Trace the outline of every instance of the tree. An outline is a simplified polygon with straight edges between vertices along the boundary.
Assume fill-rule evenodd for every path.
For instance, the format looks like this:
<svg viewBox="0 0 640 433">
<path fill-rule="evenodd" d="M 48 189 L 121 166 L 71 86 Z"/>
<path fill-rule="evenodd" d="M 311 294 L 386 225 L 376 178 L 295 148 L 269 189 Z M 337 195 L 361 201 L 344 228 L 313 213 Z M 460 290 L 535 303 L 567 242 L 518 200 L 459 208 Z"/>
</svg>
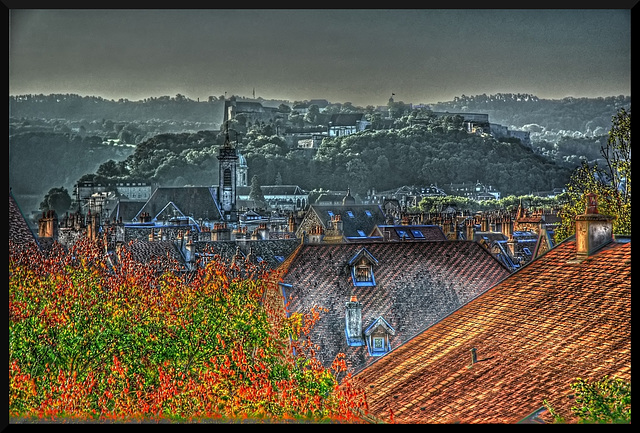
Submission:
<svg viewBox="0 0 640 433">
<path fill-rule="evenodd" d="M 251 182 L 251 188 L 250 190 L 249 199 L 253 201 L 257 207 L 265 206 L 266 202 L 260 183 L 259 183 L 257 175 L 253 175 Z"/>
<path fill-rule="evenodd" d="M 71 198 L 69 194 L 67 189 L 63 187 L 50 189 L 44 198 L 40 205 L 40 210 L 44 211 L 53 210 L 59 215 L 61 215 L 68 211 L 71 205 Z"/>
<path fill-rule="evenodd" d="M 579 423 L 617 424 L 621 423 L 626 424 L 631 422 L 631 387 L 629 383 L 617 378 L 610 378 L 606 375 L 602 380 L 591 382 L 586 379 L 578 378 L 571 384 L 571 388 L 575 393 L 575 399 L 576 405 L 571 408 L 572 413 L 577 419 Z M 545 399 L 544 404 L 554 418 L 556 424 L 565 422 L 565 417 L 560 414 Z"/>
<path fill-rule="evenodd" d="M 282 185 L 282 176 L 279 170 L 276 175 L 275 181 L 275 185 Z"/>
<path fill-rule="evenodd" d="M 64 421 L 75 420 L 142 422 L 147 419 L 186 422 L 258 419 L 264 421 L 294 419 L 357 422 L 355 410 L 364 408 L 364 394 L 352 388 L 348 376 L 338 385 L 338 379 L 346 370 L 344 355 L 337 357 L 331 368 L 324 368 L 313 354 L 313 347 L 305 337 L 317 321 L 318 312 L 286 314 L 276 288 L 281 273 L 244 261 L 229 261 L 213 255 L 187 276 L 173 259 L 159 257 L 151 263 L 137 261 L 127 245 L 112 256 L 104 255 L 104 244 L 84 238 L 68 251 L 56 243 L 46 255 L 38 253 L 37 246 L 9 243 L 9 359 L 9 417 Z"/>
<path fill-rule="evenodd" d="M 613 217 L 613 234 L 631 234 L 631 123 L 630 119 L 631 113 L 622 108 L 612 118 L 612 126 L 609 132 L 606 146 L 601 146 L 601 154 L 604 160 L 604 167 L 599 166 L 597 162 L 592 165 L 583 160 L 581 166 L 575 169 L 567 186 L 567 202 L 560 211 L 561 224 L 556 233 L 556 241 L 561 241 L 575 233 L 575 217 L 583 213 L 586 208 L 586 195 L 591 192 L 597 196 L 598 204 L 598 212 Z"/>
<path fill-rule="evenodd" d="M 120 175 L 120 167 L 117 162 L 111 159 L 104 163 L 99 166 L 96 172 L 97 176 L 103 176 L 109 178 L 116 177 Z"/>
</svg>

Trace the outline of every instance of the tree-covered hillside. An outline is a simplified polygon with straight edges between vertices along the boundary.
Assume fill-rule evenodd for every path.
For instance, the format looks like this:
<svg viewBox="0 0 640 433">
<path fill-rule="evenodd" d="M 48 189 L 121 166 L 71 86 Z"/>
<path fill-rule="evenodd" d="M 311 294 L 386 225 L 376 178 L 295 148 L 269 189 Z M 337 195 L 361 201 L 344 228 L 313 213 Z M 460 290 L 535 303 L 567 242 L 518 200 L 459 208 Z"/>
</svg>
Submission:
<svg viewBox="0 0 640 433">
<path fill-rule="evenodd" d="M 253 141 L 243 148 L 251 175 L 257 175 L 261 184 L 273 183 L 279 172 L 284 184 L 295 183 L 306 189 L 318 188 L 343 190 L 348 187 L 356 193 L 364 194 L 370 187 L 380 191 L 394 188 L 403 185 L 444 185 L 452 183 L 473 182 L 479 180 L 496 188 L 504 194 L 527 194 L 533 191 L 545 191 L 565 184 L 569 177 L 570 169 L 532 151 L 518 141 L 500 142 L 492 138 L 470 134 L 460 129 L 445 131 L 423 125 L 400 129 L 366 132 L 323 140 L 322 144 L 313 158 L 306 159 L 299 150 L 277 153 L 266 142 L 260 147 L 253 147 Z M 262 151 L 265 147 L 269 148 L 268 152 Z"/>
<path fill-rule="evenodd" d="M 528 194 L 566 185 L 570 170 L 579 166 L 582 160 L 593 161 L 599 157 L 599 149 L 605 142 L 611 118 L 619 107 L 630 107 L 630 97 L 543 99 L 524 94 L 460 96 L 451 101 L 420 108 L 401 102 L 390 103 L 388 112 L 393 112 L 392 124 L 381 121 L 387 114 L 372 107 L 355 107 L 350 104 L 330 104 L 328 112 L 363 112 L 373 130 L 340 138 L 325 139 L 318 152 L 296 149 L 295 142 L 281 135 L 288 125 L 315 131 L 323 126 L 311 117 L 290 111 L 282 126 L 258 122 L 232 123 L 232 139 L 240 138 L 240 150 L 248 161 L 250 178 L 256 175 L 260 184 L 296 184 L 307 189 L 344 189 L 349 186 L 355 193 L 363 193 L 371 188 L 381 191 L 407 184 L 424 185 L 482 181 L 506 194 Z M 143 180 L 168 185 L 209 185 L 217 183 L 217 148 L 223 140 L 219 125 L 212 122 L 214 118 L 222 119 L 222 96 L 194 102 L 183 96 L 151 98 L 142 101 L 112 100 L 74 95 L 24 95 L 9 97 L 10 186 L 26 212 L 34 211 L 48 190 L 55 187 L 65 187 L 71 191 L 76 181 L 87 176 L 111 180 Z M 433 116 L 433 111 L 488 113 L 490 122 L 531 132 L 532 147 L 524 147 L 515 139 L 498 140 L 465 133 L 459 116 Z M 263 101 L 270 106 L 279 101 Z M 418 118 L 423 127 L 413 125 Z"/>
<path fill-rule="evenodd" d="M 542 99 L 529 94 L 498 93 L 493 95 L 459 96 L 448 102 L 441 102 L 431 105 L 432 111 L 443 111 L 469 113 L 485 113 L 489 115 L 490 122 L 504 125 L 511 129 L 530 131 L 533 142 L 544 140 L 555 143 L 564 136 L 578 137 L 606 135 L 611 123 L 611 119 L 621 107 L 629 111 L 631 104 L 631 96 L 616 96 L 592 98 L 579 98 L 569 97 L 558 100 Z"/>
<path fill-rule="evenodd" d="M 516 195 L 548 190 L 567 183 L 570 173 L 570 169 L 532 151 L 518 141 L 500 142 L 492 138 L 470 134 L 460 129 L 443 130 L 438 122 L 431 125 L 414 126 L 396 130 L 364 132 L 343 137 L 325 139 L 315 155 L 311 156 L 302 150 L 288 148 L 279 135 L 266 136 L 253 133 L 248 134 L 248 142 L 239 149 L 248 162 L 250 177 L 256 176 L 262 185 L 275 183 L 277 177 L 283 184 L 296 184 L 308 190 L 319 188 L 344 190 L 348 187 L 355 193 L 364 194 L 368 189 L 385 190 L 406 184 L 427 185 L 482 181 L 491 185 L 506 194 Z M 165 185 L 208 185 L 217 183 L 217 150 L 223 141 L 223 134 L 210 131 L 203 131 L 192 134 L 162 134 L 137 146 L 136 151 L 123 161 L 105 163 L 96 172 L 100 180 L 145 179 Z"/>
<path fill-rule="evenodd" d="M 107 160 L 112 159 L 120 160 L 125 158 L 134 151 L 134 147 L 107 145 L 103 144 L 102 139 L 94 136 L 86 137 L 69 133 L 41 131 L 33 131 L 11 135 L 9 142 L 9 184 L 16 199 L 26 215 L 39 209 L 39 205 L 46 193 L 52 188 L 63 187 L 72 193 L 74 185 L 83 174 L 94 172 Z"/>
<path fill-rule="evenodd" d="M 207 101 L 194 101 L 179 94 L 174 97 L 165 96 L 148 98 L 140 101 L 132 101 L 125 99 L 115 101 L 93 96 L 81 96 L 73 94 L 59 94 L 41 95 L 21 95 L 9 97 L 9 117 L 19 118 L 64 119 L 70 121 L 96 121 L 111 120 L 115 122 L 122 121 L 134 121 L 143 122 L 151 120 L 182 122 L 197 122 L 211 126 L 219 127 L 223 109 L 223 101 L 213 96 Z"/>
</svg>

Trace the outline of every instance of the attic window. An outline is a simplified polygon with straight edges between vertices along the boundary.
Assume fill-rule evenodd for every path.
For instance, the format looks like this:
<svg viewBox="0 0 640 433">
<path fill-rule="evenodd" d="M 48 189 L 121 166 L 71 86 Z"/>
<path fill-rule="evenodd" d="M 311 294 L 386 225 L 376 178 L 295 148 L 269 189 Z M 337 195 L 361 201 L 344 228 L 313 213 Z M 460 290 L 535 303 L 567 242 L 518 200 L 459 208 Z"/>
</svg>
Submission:
<svg viewBox="0 0 640 433">
<path fill-rule="evenodd" d="M 366 237 L 366 236 L 365 232 L 361 230 L 357 230 L 357 231 L 359 235 L 359 236 Z"/>
<path fill-rule="evenodd" d="M 368 351 L 371 356 L 382 356 L 391 350 L 390 341 L 390 336 L 394 335 L 395 331 L 384 318 L 379 317 L 364 331 L 365 341 L 367 345 Z"/>
<path fill-rule="evenodd" d="M 282 263 L 284 261 L 284 257 L 282 256 L 277 256 L 277 255 L 273 257 L 280 263 Z"/>
<path fill-rule="evenodd" d="M 351 218 L 355 218 L 353 212 L 349 210 L 346 212 L 349 217 Z"/>
<path fill-rule="evenodd" d="M 372 217 L 372 215 L 370 211 L 369 210 L 365 210 L 365 214 L 369 217 Z"/>
<path fill-rule="evenodd" d="M 334 213 L 332 211 L 328 210 L 327 212 L 330 217 L 333 217 L 334 215 Z"/>
<path fill-rule="evenodd" d="M 351 267 L 351 275 L 354 286 L 375 286 L 375 279 L 373 270 L 373 266 L 377 264 L 377 260 L 363 247 L 349 262 L 349 266 Z"/>
</svg>

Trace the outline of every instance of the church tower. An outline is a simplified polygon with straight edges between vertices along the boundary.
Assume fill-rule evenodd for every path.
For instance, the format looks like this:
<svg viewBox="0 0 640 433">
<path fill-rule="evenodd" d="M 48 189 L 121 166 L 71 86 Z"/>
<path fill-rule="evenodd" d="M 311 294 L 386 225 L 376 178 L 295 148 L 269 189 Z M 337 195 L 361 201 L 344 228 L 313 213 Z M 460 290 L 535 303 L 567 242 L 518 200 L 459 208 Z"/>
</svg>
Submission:
<svg viewBox="0 0 640 433">
<path fill-rule="evenodd" d="M 224 220 L 233 222 L 237 221 L 236 202 L 236 179 L 237 173 L 236 168 L 238 160 L 237 150 L 230 142 L 229 137 L 228 124 L 225 123 L 225 143 L 220 147 L 218 156 L 219 166 L 218 201 L 222 211 Z"/>
</svg>

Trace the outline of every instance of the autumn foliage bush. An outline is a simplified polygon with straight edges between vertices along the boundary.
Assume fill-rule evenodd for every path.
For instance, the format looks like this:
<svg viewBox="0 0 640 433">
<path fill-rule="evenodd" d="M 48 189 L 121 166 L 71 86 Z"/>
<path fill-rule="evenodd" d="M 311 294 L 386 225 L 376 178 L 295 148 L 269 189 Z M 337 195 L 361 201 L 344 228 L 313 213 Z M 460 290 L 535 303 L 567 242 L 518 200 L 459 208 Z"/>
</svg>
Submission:
<svg viewBox="0 0 640 433">
<path fill-rule="evenodd" d="M 228 263 L 216 255 L 189 272 L 168 257 L 159 257 L 146 264 L 133 259 L 129 244 L 108 255 L 101 243 L 82 239 L 68 251 L 56 243 L 45 254 L 36 248 L 9 243 L 9 414 L 11 418 L 40 418 L 58 420 L 199 422 L 206 420 L 261 420 L 265 422 L 295 420 L 338 422 L 360 422 L 356 411 L 365 407 L 364 396 L 351 387 L 343 358 L 339 356 L 329 370 L 315 359 L 314 346 L 307 336 L 321 312 L 304 315 L 283 313 L 287 307 L 269 300 L 277 299 L 277 273 L 248 263 Z"/>
</svg>

